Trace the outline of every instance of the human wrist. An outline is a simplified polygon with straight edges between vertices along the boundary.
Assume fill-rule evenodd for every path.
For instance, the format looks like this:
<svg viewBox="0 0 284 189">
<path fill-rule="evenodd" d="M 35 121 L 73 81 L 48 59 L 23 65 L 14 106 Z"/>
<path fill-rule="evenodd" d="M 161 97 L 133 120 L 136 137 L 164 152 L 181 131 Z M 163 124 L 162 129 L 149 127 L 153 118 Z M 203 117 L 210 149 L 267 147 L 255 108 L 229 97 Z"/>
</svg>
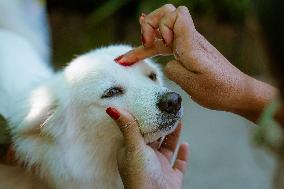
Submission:
<svg viewBox="0 0 284 189">
<path fill-rule="evenodd" d="M 276 97 L 278 92 L 276 88 L 268 84 L 261 81 L 255 79 L 249 76 L 246 76 L 242 90 L 242 94 L 241 94 L 239 99 L 236 103 L 236 105 L 232 111 L 231 112 L 235 113 L 242 116 L 251 121 L 256 122 L 258 119 L 264 108 Z"/>
</svg>

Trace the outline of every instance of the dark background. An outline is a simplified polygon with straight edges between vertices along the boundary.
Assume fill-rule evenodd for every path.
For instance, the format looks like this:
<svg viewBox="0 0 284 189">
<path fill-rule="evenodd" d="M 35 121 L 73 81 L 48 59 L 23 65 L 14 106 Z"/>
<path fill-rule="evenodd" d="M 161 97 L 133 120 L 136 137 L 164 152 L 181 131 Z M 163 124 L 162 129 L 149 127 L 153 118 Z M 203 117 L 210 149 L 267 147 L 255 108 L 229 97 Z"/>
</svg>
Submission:
<svg viewBox="0 0 284 189">
<path fill-rule="evenodd" d="M 267 73 L 267 56 L 265 52 L 259 26 L 254 13 L 254 7 L 251 0 L 192 0 L 188 1 L 184 0 L 173 0 L 169 1 L 157 0 L 145 0 L 141 1 L 137 0 L 83 0 L 79 1 L 73 0 L 48 0 L 47 4 L 49 16 L 50 26 L 53 42 L 53 60 L 56 68 L 61 68 L 75 56 L 100 46 L 116 43 L 126 43 L 136 46 L 140 44 L 140 31 L 138 19 L 142 12 L 146 14 L 167 3 L 173 3 L 175 6 L 184 5 L 188 7 L 192 15 L 198 30 L 218 49 L 235 65 L 243 71 L 251 75 L 259 76 Z M 162 58 L 160 62 L 165 62 L 167 59 Z"/>
</svg>

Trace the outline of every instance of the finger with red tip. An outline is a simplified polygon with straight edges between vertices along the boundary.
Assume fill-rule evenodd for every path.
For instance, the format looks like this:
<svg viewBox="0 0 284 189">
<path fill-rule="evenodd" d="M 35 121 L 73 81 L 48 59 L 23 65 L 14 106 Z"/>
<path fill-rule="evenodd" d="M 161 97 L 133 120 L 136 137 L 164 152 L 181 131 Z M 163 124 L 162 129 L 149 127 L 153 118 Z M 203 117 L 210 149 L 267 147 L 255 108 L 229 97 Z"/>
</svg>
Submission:
<svg viewBox="0 0 284 189">
<path fill-rule="evenodd" d="M 119 119 L 120 115 L 120 114 L 115 108 L 109 107 L 106 109 L 106 112 L 111 118 L 115 120 Z"/>
<path fill-rule="evenodd" d="M 125 54 L 115 59 L 116 62 L 124 66 L 130 66 L 146 58 L 154 57 L 155 56 L 160 55 L 164 55 L 164 56 L 173 54 L 170 47 L 166 47 L 163 43 L 162 40 L 156 40 L 154 46 L 147 48 L 143 46 L 140 46 L 131 50 Z"/>
<path fill-rule="evenodd" d="M 130 62 L 126 62 L 124 56 L 126 55 L 121 55 L 114 59 L 115 62 L 123 66 L 130 66 L 134 63 Z"/>
<path fill-rule="evenodd" d="M 144 139 L 141 134 L 140 131 L 138 123 L 132 115 L 126 111 L 121 109 L 110 107 L 106 109 L 107 114 L 115 121 L 121 132 L 123 136 L 125 143 L 126 148 L 127 146 L 127 151 L 131 151 L 139 150 L 146 145 Z"/>
</svg>

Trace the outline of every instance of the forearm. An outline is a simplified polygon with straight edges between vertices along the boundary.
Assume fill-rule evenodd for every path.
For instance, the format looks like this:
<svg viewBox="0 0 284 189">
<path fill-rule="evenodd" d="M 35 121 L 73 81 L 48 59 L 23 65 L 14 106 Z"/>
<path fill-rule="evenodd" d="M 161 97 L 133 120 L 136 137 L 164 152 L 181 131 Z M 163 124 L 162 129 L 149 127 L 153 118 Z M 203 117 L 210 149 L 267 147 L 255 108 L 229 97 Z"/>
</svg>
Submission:
<svg viewBox="0 0 284 189">
<path fill-rule="evenodd" d="M 236 106 L 232 109 L 228 111 L 230 111 L 239 115 L 253 122 L 256 122 L 264 109 L 264 108 L 272 102 L 272 100 L 276 98 L 278 91 L 276 88 L 268 84 L 250 77 L 248 77 L 246 83 L 246 84 L 240 99 L 236 102 Z"/>
</svg>

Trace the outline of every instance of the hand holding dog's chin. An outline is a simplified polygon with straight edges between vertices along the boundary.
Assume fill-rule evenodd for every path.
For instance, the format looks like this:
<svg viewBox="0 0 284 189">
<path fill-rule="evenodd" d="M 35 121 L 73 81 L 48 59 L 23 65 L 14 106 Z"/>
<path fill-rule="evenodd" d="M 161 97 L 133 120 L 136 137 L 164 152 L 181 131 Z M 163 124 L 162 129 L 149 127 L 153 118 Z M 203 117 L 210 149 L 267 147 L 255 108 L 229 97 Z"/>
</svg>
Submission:
<svg viewBox="0 0 284 189">
<path fill-rule="evenodd" d="M 186 143 L 182 143 L 179 147 L 177 157 L 173 166 L 170 163 L 177 145 L 182 125 L 179 124 L 174 132 L 167 136 L 159 149 L 150 146 L 146 144 L 141 134 L 137 123 L 129 113 L 123 110 L 111 108 L 112 109 L 106 112 L 113 118 L 119 127 L 124 139 L 124 145 L 117 151 L 117 161 L 118 169 L 124 185 L 125 189 L 131 189 L 135 188 L 140 189 L 157 189 L 161 188 L 176 189 L 181 188 L 183 176 L 185 172 L 187 164 L 188 146 Z"/>
<path fill-rule="evenodd" d="M 172 167 L 169 161 L 162 153 L 148 146 L 140 151 L 134 153 L 130 152 L 121 152 L 118 162 L 119 171 L 125 188 L 130 189 L 136 188 L 141 189 L 177 189 L 182 188 L 183 173 L 179 170 Z"/>
</svg>

